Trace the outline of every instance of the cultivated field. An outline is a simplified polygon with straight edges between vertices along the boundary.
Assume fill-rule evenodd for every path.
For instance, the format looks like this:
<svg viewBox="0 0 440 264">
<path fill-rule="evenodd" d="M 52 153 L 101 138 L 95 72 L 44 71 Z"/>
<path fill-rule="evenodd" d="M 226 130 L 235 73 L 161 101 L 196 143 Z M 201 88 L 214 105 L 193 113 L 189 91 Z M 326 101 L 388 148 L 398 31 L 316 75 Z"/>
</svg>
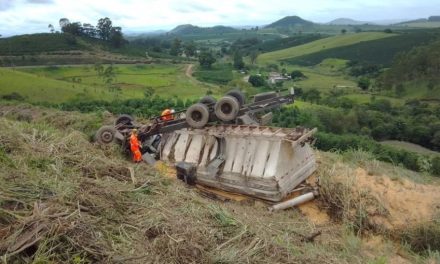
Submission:
<svg viewBox="0 0 440 264">
<path fill-rule="evenodd" d="M 46 67 L 37 67 L 9 69 L 0 68 L 0 74 L 3 76 L 0 79 L 0 95 L 9 94 L 13 92 L 17 92 L 23 96 L 27 96 L 29 101 L 34 102 L 38 102 L 45 101 L 55 103 L 63 102 L 74 99 L 97 99 L 110 100 L 114 99 L 143 98 L 146 88 L 152 88 L 155 94 L 166 97 L 193 98 L 197 98 L 205 94 L 209 89 L 215 93 L 219 92 L 216 85 L 206 85 L 185 74 L 187 65 L 164 64 L 160 65 L 114 65 L 115 77 L 111 85 L 120 89 L 119 91 L 113 91 L 105 84 L 104 79 L 99 76 L 94 68 L 94 65 L 57 67 L 52 66 Z"/>
<path fill-rule="evenodd" d="M 318 40 L 302 45 L 290 48 L 267 53 L 263 54 L 258 57 L 258 63 L 263 64 L 296 57 L 317 52 L 329 49 L 343 46 L 347 46 L 358 43 L 364 41 L 368 41 L 383 38 L 394 36 L 394 34 L 389 34 L 378 32 L 367 32 L 363 33 L 340 35 L 331 37 Z"/>
</svg>

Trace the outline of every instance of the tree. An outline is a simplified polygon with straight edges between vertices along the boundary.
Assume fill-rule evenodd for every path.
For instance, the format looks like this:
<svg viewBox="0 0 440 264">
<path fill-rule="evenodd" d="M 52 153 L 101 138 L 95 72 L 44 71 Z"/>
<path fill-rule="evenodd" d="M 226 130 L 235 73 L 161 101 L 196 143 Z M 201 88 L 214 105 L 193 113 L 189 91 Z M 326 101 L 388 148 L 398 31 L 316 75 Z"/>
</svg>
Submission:
<svg viewBox="0 0 440 264">
<path fill-rule="evenodd" d="M 54 26 L 51 24 L 49 24 L 48 27 L 50 31 L 50 33 L 54 33 L 55 31 Z"/>
<path fill-rule="evenodd" d="M 293 81 L 294 80 L 304 78 L 306 77 L 302 72 L 298 70 L 293 70 L 295 71 L 292 71 L 290 75 Z"/>
<path fill-rule="evenodd" d="M 258 75 L 251 75 L 250 77 L 249 75 L 249 79 L 248 82 L 252 84 L 252 86 L 256 87 L 260 87 L 265 85 L 266 84 L 265 80 L 262 76 Z"/>
<path fill-rule="evenodd" d="M 182 41 L 180 39 L 176 38 L 173 41 L 172 46 L 171 44 L 170 55 L 176 56 L 179 56 L 181 53 L 181 45 Z"/>
<path fill-rule="evenodd" d="M 401 83 L 397 85 L 396 84 L 395 90 L 395 94 L 399 97 L 403 96 L 405 92 L 405 88 L 403 84 Z"/>
<path fill-rule="evenodd" d="M 367 91 L 371 84 L 371 83 L 369 79 L 365 77 L 363 77 L 358 80 L 358 87 L 365 91 L 366 89 Z"/>
<path fill-rule="evenodd" d="M 392 33 L 394 32 L 390 29 L 388 28 L 384 30 L 384 34 L 385 33 L 389 34 Z"/>
<path fill-rule="evenodd" d="M 97 31 L 100 38 L 107 41 L 108 39 L 109 41 L 111 36 L 112 30 L 112 21 L 107 17 L 106 17 L 98 20 Z"/>
<path fill-rule="evenodd" d="M 184 47 L 185 55 L 188 57 L 194 57 L 196 54 L 196 50 L 197 48 L 194 42 L 195 41 L 191 41 L 187 43 L 186 43 Z"/>
<path fill-rule="evenodd" d="M 243 59 L 242 54 L 238 51 L 236 51 L 234 55 L 234 68 L 239 69 L 243 69 L 245 65 L 243 61 Z"/>
<path fill-rule="evenodd" d="M 84 23 L 82 27 L 83 29 L 83 34 L 88 37 L 93 38 L 95 38 L 97 36 L 97 32 L 94 26 L 88 23 Z"/>
<path fill-rule="evenodd" d="M 110 37 L 110 39 L 109 39 L 112 46 L 116 48 L 119 48 L 125 44 L 125 40 L 123 37 L 121 27 L 112 27 Z"/>
<path fill-rule="evenodd" d="M 61 28 L 63 33 L 68 33 L 77 36 L 81 36 L 83 31 L 83 30 L 82 26 L 80 22 L 75 22 L 73 23 L 69 23 L 64 26 Z"/>
<path fill-rule="evenodd" d="M 346 34 L 347 30 L 346 29 L 342 29 L 341 32 L 342 34 Z"/>
<path fill-rule="evenodd" d="M 249 55 L 251 62 L 251 64 L 254 64 L 256 61 L 259 55 L 259 51 L 258 50 L 255 50 L 251 51 Z"/>
<path fill-rule="evenodd" d="M 211 68 L 212 64 L 216 62 L 216 60 L 215 58 L 210 51 L 202 51 L 199 56 L 199 63 L 201 67 L 207 69 L 207 68 Z"/>
<path fill-rule="evenodd" d="M 313 103 L 313 102 L 318 103 L 321 99 L 321 95 L 320 91 L 314 88 L 311 89 L 303 93 L 303 96 L 302 96 L 305 101 L 309 101 Z"/>
<path fill-rule="evenodd" d="M 61 29 L 62 33 L 63 31 L 64 33 L 63 28 L 69 24 L 70 24 L 70 23 L 69 19 L 65 18 L 61 18 L 59 21 L 59 25 Z"/>
</svg>

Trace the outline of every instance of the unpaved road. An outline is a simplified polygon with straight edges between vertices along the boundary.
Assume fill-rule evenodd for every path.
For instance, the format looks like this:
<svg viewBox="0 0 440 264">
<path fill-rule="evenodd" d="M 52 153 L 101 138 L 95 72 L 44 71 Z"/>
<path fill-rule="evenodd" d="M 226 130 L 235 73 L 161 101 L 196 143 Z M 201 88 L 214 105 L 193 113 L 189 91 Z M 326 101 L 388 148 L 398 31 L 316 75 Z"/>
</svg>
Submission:
<svg viewBox="0 0 440 264">
<path fill-rule="evenodd" d="M 193 72 L 194 64 L 191 64 L 187 65 L 187 66 L 185 70 L 185 75 L 189 78 L 193 78 L 192 74 Z"/>
</svg>

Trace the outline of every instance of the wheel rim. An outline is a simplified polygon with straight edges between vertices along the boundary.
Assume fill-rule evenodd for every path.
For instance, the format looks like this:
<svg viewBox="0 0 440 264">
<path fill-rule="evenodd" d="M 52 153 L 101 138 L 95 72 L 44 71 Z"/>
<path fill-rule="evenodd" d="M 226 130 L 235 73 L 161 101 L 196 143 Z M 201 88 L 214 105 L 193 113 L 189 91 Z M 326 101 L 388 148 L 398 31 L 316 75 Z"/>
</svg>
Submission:
<svg viewBox="0 0 440 264">
<path fill-rule="evenodd" d="M 220 108 L 223 113 L 226 114 L 230 114 L 232 112 L 232 108 L 230 104 L 226 103 L 224 104 L 222 104 Z"/>
<path fill-rule="evenodd" d="M 191 117 L 194 121 L 199 122 L 202 120 L 202 115 L 199 111 L 195 111 L 191 113 Z"/>
<path fill-rule="evenodd" d="M 101 140 L 106 143 L 108 143 L 112 141 L 113 139 L 113 134 L 109 131 L 104 131 L 101 135 Z"/>
</svg>

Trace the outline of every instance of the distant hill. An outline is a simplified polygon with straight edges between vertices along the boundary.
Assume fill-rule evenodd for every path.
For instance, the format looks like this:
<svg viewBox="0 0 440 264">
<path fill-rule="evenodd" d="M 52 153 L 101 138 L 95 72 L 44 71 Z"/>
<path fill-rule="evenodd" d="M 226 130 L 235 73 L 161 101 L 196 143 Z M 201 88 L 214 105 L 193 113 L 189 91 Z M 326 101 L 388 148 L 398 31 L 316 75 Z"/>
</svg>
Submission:
<svg viewBox="0 0 440 264">
<path fill-rule="evenodd" d="M 218 25 L 220 26 L 208 27 L 199 27 L 194 25 L 188 24 L 183 24 L 185 25 L 180 25 L 168 32 L 169 34 L 182 35 L 190 35 L 209 34 L 213 34 L 232 33 L 238 31 L 237 29 L 230 27 L 224 26 Z"/>
<path fill-rule="evenodd" d="M 286 28 L 298 26 L 313 26 L 314 24 L 313 22 L 305 20 L 297 16 L 287 16 L 283 18 L 264 27 L 267 28 Z"/>
<path fill-rule="evenodd" d="M 397 25 L 401 25 L 413 23 L 419 23 L 428 22 L 428 19 L 424 18 L 419 18 L 421 19 L 417 19 L 406 21 L 401 22 L 396 24 Z"/>
<path fill-rule="evenodd" d="M 340 18 L 333 20 L 327 23 L 327 24 L 332 25 L 360 25 L 368 23 L 368 22 L 354 20 L 349 18 Z"/>
<path fill-rule="evenodd" d="M 440 16 L 430 16 L 428 19 L 428 21 L 433 22 L 440 22 Z"/>
</svg>

